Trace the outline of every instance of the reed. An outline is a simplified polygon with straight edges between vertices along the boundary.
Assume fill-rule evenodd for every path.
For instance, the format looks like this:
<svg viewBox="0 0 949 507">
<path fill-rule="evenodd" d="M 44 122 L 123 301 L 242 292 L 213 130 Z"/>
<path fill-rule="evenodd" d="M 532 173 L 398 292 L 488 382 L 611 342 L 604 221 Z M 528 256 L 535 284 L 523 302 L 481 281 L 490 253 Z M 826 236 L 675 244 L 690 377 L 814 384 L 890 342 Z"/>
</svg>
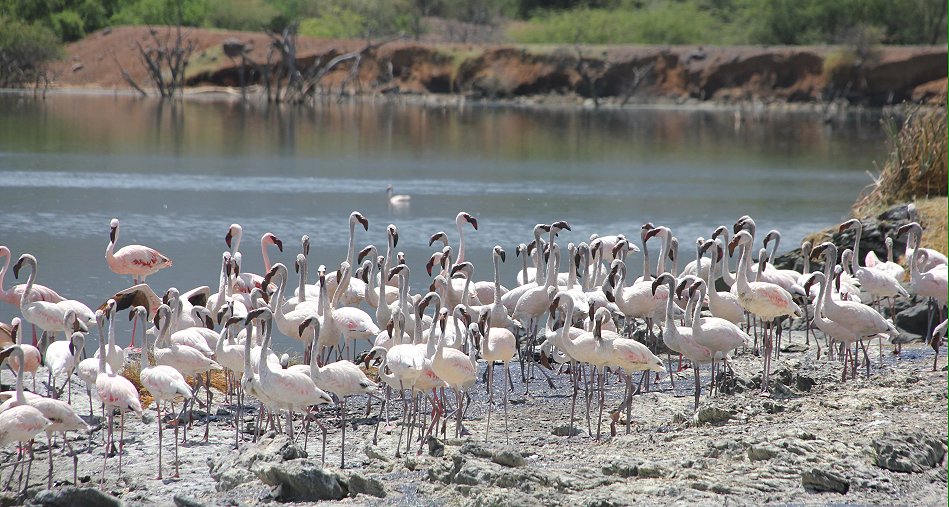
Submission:
<svg viewBox="0 0 949 507">
<path fill-rule="evenodd" d="M 947 119 L 945 110 L 933 110 L 925 111 L 917 109 L 910 112 L 900 124 L 892 118 L 884 119 L 883 126 L 889 137 L 890 151 L 880 173 L 868 187 L 854 205 L 854 216 L 863 217 L 875 214 L 891 204 L 947 195 Z"/>
</svg>

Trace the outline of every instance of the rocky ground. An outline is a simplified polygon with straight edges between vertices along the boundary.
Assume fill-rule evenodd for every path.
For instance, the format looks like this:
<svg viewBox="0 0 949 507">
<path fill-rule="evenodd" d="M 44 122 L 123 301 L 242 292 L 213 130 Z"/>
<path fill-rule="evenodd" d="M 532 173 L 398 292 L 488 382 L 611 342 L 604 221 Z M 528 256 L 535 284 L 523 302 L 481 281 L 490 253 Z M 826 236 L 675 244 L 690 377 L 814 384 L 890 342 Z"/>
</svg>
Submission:
<svg viewBox="0 0 949 507">
<path fill-rule="evenodd" d="M 78 452 L 78 489 L 72 487 L 71 459 L 54 443 L 54 490 L 47 491 L 46 442 L 36 442 L 30 489 L 25 498 L 6 493 L 0 504 L 71 505 L 249 505 L 279 501 L 302 502 L 326 500 L 332 505 L 622 505 L 640 504 L 757 505 L 770 503 L 943 505 L 947 496 L 947 380 L 945 352 L 941 350 L 938 371 L 932 371 L 933 349 L 919 343 L 905 345 L 898 359 L 885 344 L 882 367 L 876 343 L 870 346 L 870 377 L 861 366 L 856 378 L 840 383 L 841 363 L 826 359 L 826 347 L 818 360 L 813 340 L 805 347 L 803 332 L 797 331 L 773 365 L 771 395 L 760 395 L 760 358 L 744 352 L 733 361 L 737 377 L 712 398 L 704 393 L 698 412 L 692 411 L 692 370 L 674 374 L 675 388 L 665 374 L 651 392 L 634 397 L 628 435 L 621 416 L 615 437 L 610 435 L 610 416 L 604 414 L 600 441 L 588 435 L 583 394 L 578 398 L 578 435 L 568 436 L 571 390 L 568 374 L 553 375 L 554 390 L 539 376 L 525 397 L 517 367 L 513 365 L 515 386 L 509 409 L 510 444 L 505 444 L 503 410 L 495 403 L 490 438 L 485 442 L 485 387 L 480 381 L 472 392 L 473 402 L 464 422 L 471 434 L 455 440 L 451 421 L 447 437 L 424 441 L 420 455 L 413 437 L 410 452 L 396 458 L 399 427 L 380 428 L 377 445 L 372 443 L 379 403 L 373 403 L 372 418 L 365 418 L 363 401 L 353 400 L 350 414 L 361 414 L 346 435 L 346 469 L 339 469 L 341 435 L 333 415 L 327 410 L 322 420 L 328 429 L 324 466 L 319 431 L 313 426 L 307 442 L 292 446 L 283 434 L 267 433 L 256 443 L 251 443 L 251 416 L 244 418 L 245 433 L 239 450 L 234 450 L 233 405 L 221 405 L 222 393 L 217 393 L 208 442 L 203 442 L 203 423 L 197 423 L 180 449 L 181 477 L 172 479 L 172 430 L 165 431 L 165 480 L 155 480 L 158 445 L 154 405 L 147 409 L 144 421 L 134 416 L 126 419 L 123 471 L 119 477 L 116 457 L 110 457 L 102 493 L 90 489 L 99 485 L 103 454 L 101 412 L 87 419 L 96 427 L 90 446 L 86 436 L 69 436 Z M 607 382 L 606 410 L 618 406 L 624 384 L 614 375 Z M 76 383 L 72 402 L 85 415 L 90 405 L 83 389 Z M 6 481 L 14 455 L 11 447 L 0 451 L 2 481 Z M 13 377 L 5 370 L 1 380 L 9 386 Z M 708 367 L 703 369 L 703 385 L 709 382 Z M 595 404 L 591 430 L 596 433 Z"/>
</svg>

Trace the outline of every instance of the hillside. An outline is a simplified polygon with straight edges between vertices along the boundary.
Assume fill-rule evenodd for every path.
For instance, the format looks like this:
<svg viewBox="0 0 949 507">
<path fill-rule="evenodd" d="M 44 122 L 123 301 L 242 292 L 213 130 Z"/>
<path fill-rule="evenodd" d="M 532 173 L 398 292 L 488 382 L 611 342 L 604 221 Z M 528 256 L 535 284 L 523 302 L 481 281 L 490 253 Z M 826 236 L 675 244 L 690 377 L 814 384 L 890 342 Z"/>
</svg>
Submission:
<svg viewBox="0 0 949 507">
<path fill-rule="evenodd" d="M 884 46 L 872 61 L 857 65 L 847 64 L 847 47 L 831 46 L 594 46 L 431 44 L 397 41 L 365 52 L 357 82 L 348 86 L 363 93 L 435 94 L 457 93 L 474 98 L 504 99 L 525 96 L 548 95 L 586 98 L 595 97 L 620 102 L 683 101 L 690 100 L 790 102 L 814 102 L 844 99 L 852 103 L 878 106 L 905 101 L 946 104 L 947 51 L 945 46 Z M 52 87 L 123 89 L 130 87 L 120 72 L 123 67 L 134 81 L 147 86 L 147 74 L 139 56 L 138 43 L 147 48 L 154 40 L 146 27 L 126 26 L 102 30 L 67 46 L 65 59 L 52 65 Z M 226 40 L 237 40 L 249 47 L 248 60 L 264 65 L 271 42 L 265 33 L 186 29 L 187 36 L 196 45 L 186 74 L 188 86 L 237 86 L 239 62 L 225 56 L 221 44 Z M 302 69 L 344 53 L 365 48 L 365 41 L 298 37 L 296 64 Z M 323 80 L 325 90 L 336 91 L 350 71 L 342 66 Z M 155 35 L 160 38 L 171 34 L 168 27 L 154 27 Z"/>
</svg>

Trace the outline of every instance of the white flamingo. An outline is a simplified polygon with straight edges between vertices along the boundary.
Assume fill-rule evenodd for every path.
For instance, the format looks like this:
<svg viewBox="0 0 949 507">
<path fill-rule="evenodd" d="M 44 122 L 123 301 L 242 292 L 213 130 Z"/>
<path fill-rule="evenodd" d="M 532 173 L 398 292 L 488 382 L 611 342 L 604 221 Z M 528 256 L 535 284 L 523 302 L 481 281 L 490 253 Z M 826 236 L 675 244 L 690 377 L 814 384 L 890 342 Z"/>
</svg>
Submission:
<svg viewBox="0 0 949 507">
<path fill-rule="evenodd" d="M 18 371 L 18 380 L 15 401 L 16 406 L 0 413 L 0 447 L 4 447 L 15 441 L 21 445 L 29 444 L 30 465 L 32 461 L 32 442 L 36 435 L 48 429 L 52 423 L 35 407 L 28 404 L 22 388 L 22 366 Z M 17 356 L 19 366 L 25 364 L 25 359 L 22 355 L 22 349 L 18 346 L 12 346 L 0 352 L 0 363 L 12 355 Z M 29 481 L 29 468 L 27 468 L 27 479 L 23 489 L 24 493 L 28 489 Z M 22 462 L 18 462 L 11 472 L 11 480 L 17 466 L 22 465 Z"/>
</svg>

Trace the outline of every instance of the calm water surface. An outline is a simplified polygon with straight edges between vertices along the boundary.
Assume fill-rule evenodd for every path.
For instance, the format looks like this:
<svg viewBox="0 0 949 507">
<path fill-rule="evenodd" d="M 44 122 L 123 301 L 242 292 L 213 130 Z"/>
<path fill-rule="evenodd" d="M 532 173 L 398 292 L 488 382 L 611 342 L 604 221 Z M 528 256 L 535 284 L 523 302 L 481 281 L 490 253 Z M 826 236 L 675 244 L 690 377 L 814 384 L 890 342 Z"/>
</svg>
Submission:
<svg viewBox="0 0 949 507">
<path fill-rule="evenodd" d="M 330 104 L 307 110 L 195 101 L 175 105 L 129 97 L 51 95 L 44 102 L 17 95 L 0 95 L 0 243 L 9 246 L 16 257 L 27 251 L 39 257 L 38 281 L 94 307 L 131 282 L 109 271 L 104 258 L 111 217 L 122 219 L 120 244 L 145 243 L 171 257 L 176 265 L 148 279 L 158 293 L 168 287 L 216 286 L 225 232 L 233 221 L 244 225 L 244 270 L 263 272 L 257 239 L 268 230 L 283 238 L 286 249 L 270 256 L 291 266 L 303 233 L 314 239 L 310 262 L 336 268 L 346 252 L 349 212 L 360 209 L 370 221 L 370 232 L 357 231 L 357 248 L 372 242 L 384 246 L 386 224 L 397 224 L 401 236 L 398 248 L 407 254 L 416 291 L 429 283 L 422 268 L 433 249 L 426 244 L 431 233 L 445 229 L 455 243 L 454 216 L 463 209 L 479 218 L 480 231 L 467 230 L 468 256 L 475 264 L 477 279 L 490 279 L 490 247 L 500 243 L 510 255 L 502 275 L 509 286 L 520 261 L 513 256 L 516 243 L 529 241 L 533 224 L 566 218 L 574 230 L 561 235 L 564 242 L 588 240 L 591 233 L 637 235 L 643 222 L 668 225 L 681 240 L 683 263 L 693 258 L 693 240 L 748 213 L 763 231 L 776 227 L 785 235 L 781 250 L 793 248 L 803 235 L 841 220 L 885 150 L 884 137 L 875 114 L 856 114 L 826 125 L 817 114 L 768 112 L 737 117 L 734 112 L 655 109 L 614 111 L 528 110 L 504 107 L 445 108 L 387 104 Z M 409 207 L 390 210 L 384 192 L 387 184 L 413 196 Z M 3 304 L 0 319 L 8 322 L 17 310 Z M 635 257 L 630 266 L 638 273 L 642 258 Z M 284 337 L 277 345 L 299 348 Z M 9 272 L 4 287 L 15 282 Z"/>
</svg>

